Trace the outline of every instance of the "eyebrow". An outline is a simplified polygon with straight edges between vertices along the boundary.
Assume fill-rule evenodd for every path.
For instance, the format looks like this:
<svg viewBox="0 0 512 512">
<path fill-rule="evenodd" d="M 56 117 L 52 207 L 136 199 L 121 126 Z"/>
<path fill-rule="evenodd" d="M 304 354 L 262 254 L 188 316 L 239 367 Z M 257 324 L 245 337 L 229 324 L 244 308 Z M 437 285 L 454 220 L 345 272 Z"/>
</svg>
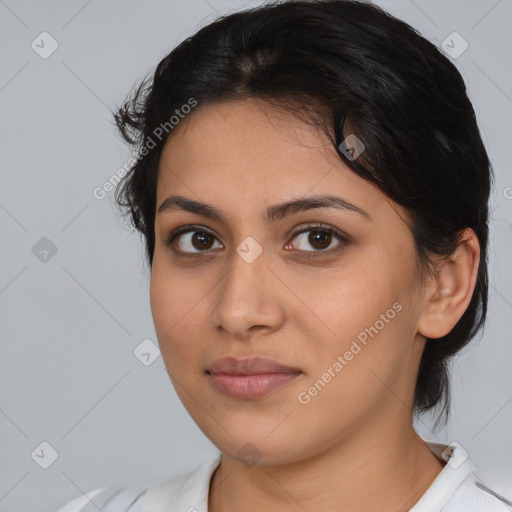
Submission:
<svg viewBox="0 0 512 512">
<path fill-rule="evenodd" d="M 320 196 L 311 196 L 273 205 L 267 208 L 262 214 L 263 219 L 269 223 L 278 221 L 289 215 L 315 208 L 331 208 L 355 212 L 363 216 L 367 219 L 371 221 L 372 219 L 369 213 L 345 199 L 334 195 L 322 195 Z M 223 212 L 212 205 L 187 198 L 180 195 L 175 195 L 169 197 L 163 201 L 158 209 L 159 214 L 168 211 L 185 211 L 197 214 L 212 219 L 219 220 L 227 224 L 226 216 Z"/>
</svg>

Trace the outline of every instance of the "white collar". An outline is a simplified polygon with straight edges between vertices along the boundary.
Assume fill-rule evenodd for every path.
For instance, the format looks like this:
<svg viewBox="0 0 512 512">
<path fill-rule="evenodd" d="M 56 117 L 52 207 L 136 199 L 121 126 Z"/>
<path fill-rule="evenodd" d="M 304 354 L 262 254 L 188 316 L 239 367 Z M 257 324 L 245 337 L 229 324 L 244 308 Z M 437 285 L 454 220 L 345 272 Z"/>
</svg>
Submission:
<svg viewBox="0 0 512 512">
<path fill-rule="evenodd" d="M 141 512 L 208 512 L 208 496 L 211 477 L 221 461 L 221 452 L 215 458 L 206 462 L 191 472 L 159 483 L 148 488 L 145 494 L 142 505 Z"/>
<path fill-rule="evenodd" d="M 430 512 L 441 510 L 448 502 L 456 490 L 471 473 L 476 470 L 476 467 L 469 457 L 467 453 L 457 442 L 453 442 L 448 445 L 431 442 L 425 442 L 437 458 L 446 461 L 445 466 L 430 486 L 410 511 L 411 512 Z"/>
</svg>

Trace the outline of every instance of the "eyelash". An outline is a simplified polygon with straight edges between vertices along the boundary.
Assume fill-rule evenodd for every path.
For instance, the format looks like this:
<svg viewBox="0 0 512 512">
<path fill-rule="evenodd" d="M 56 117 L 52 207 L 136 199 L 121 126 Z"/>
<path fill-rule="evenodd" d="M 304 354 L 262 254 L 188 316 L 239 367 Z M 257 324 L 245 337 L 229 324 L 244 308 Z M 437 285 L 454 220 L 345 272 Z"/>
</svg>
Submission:
<svg viewBox="0 0 512 512">
<path fill-rule="evenodd" d="M 340 243 L 332 249 L 324 250 L 303 251 L 299 250 L 295 251 L 307 253 L 304 257 L 309 258 L 332 254 L 345 247 L 350 243 L 349 239 L 334 228 L 320 224 L 308 224 L 307 227 L 301 229 L 293 234 L 292 240 L 301 234 L 310 231 L 319 231 L 335 237 L 339 239 Z M 165 246 L 171 246 L 179 235 L 191 232 L 199 231 L 204 232 L 216 238 L 212 232 L 200 226 L 194 225 L 188 225 L 177 229 L 171 233 L 169 237 L 165 241 Z M 199 251 L 195 253 L 180 252 L 173 249 L 179 256 L 192 257 L 202 256 L 204 254 L 209 251 Z"/>
</svg>

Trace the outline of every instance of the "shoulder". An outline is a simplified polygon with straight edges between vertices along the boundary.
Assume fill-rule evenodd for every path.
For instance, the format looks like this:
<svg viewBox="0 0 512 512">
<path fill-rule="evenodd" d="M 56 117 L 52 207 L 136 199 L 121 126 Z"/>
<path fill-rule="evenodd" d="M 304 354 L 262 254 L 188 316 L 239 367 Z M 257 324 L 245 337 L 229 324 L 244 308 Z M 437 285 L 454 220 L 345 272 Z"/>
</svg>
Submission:
<svg viewBox="0 0 512 512">
<path fill-rule="evenodd" d="M 450 443 L 449 445 L 427 442 L 428 446 L 439 459 L 446 462 L 438 476 L 411 510 L 413 512 L 512 512 L 512 502 L 495 491 L 481 480 L 477 473 L 477 468 L 463 447 L 456 442 Z"/>
<path fill-rule="evenodd" d="M 149 485 L 124 487 L 120 486 L 112 487 L 103 487 L 92 490 L 81 496 L 70 501 L 54 512 L 96 512 L 100 511 L 105 512 L 169 512 L 173 510 L 181 510 L 185 511 L 195 508 L 197 512 L 207 512 L 206 506 L 210 479 L 221 460 L 220 453 L 192 471 Z"/>
<path fill-rule="evenodd" d="M 221 454 L 219 453 L 191 471 L 155 484 L 148 488 L 144 497 L 143 510 L 140 512 L 163 512 L 182 511 L 207 512 L 207 508 L 210 480 L 221 461 Z"/>
<path fill-rule="evenodd" d="M 142 499 L 147 491 L 147 487 L 133 486 L 127 487 L 114 486 L 110 487 L 101 487 L 90 491 L 83 495 L 69 501 L 54 512 L 89 512 L 101 510 L 103 512 L 140 512 L 140 508 L 142 503 Z"/>
<path fill-rule="evenodd" d="M 453 494 L 450 500 L 443 509 L 443 512 L 486 512 L 490 511 L 501 512 L 512 512 L 512 502 L 492 489 L 482 482 L 476 473 L 472 472 L 468 476 Z"/>
</svg>

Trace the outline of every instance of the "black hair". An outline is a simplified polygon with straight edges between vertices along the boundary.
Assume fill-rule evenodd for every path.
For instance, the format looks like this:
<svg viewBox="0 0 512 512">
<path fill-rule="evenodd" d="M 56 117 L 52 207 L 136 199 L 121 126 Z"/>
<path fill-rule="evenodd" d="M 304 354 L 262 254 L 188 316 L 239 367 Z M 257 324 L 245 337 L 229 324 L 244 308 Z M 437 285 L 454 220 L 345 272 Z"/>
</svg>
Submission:
<svg viewBox="0 0 512 512">
<path fill-rule="evenodd" d="M 116 189 L 116 202 L 144 238 L 148 263 L 152 267 L 155 238 L 154 229 L 159 158 L 167 136 L 172 133 L 171 115 L 188 112 L 183 106 L 197 104 L 196 110 L 214 103 L 254 98 L 312 120 L 323 127 L 342 162 L 361 177 L 374 183 L 389 197 L 409 211 L 412 221 L 410 226 L 418 256 L 418 268 L 433 273 L 431 254 L 449 257 L 459 245 L 465 227 L 474 229 L 481 251 L 476 285 L 470 304 L 450 333 L 438 339 L 427 339 L 420 364 L 414 397 L 414 413 L 423 413 L 441 405 L 447 419 L 450 406 L 449 358 L 465 346 L 483 325 L 486 317 L 488 293 L 487 249 L 488 243 L 488 203 L 493 173 L 463 80 L 455 65 L 434 45 L 407 24 L 372 4 L 350 0 L 304 1 L 272 2 L 255 8 L 222 16 L 179 44 L 157 66 L 155 72 L 145 77 L 113 115 L 123 138 L 137 153 L 137 159 Z M 366 146 L 358 158 L 351 158 L 339 146 L 352 133 Z"/>
</svg>

